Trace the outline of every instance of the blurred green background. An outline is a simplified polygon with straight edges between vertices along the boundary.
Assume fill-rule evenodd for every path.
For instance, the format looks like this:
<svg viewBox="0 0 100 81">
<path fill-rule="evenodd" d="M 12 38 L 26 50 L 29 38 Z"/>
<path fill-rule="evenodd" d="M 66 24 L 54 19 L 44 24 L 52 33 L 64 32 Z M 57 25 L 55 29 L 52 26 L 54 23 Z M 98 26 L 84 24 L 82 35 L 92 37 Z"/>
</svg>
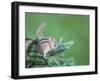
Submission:
<svg viewBox="0 0 100 81">
<path fill-rule="evenodd" d="M 77 15 L 67 14 L 56 14 L 42 13 L 38 13 L 26 12 L 25 15 L 25 36 L 31 38 L 35 38 L 36 32 L 36 31 L 41 23 L 44 22 L 46 23 L 45 31 L 44 32 L 44 36 L 50 37 L 48 36 L 50 36 L 54 37 L 58 42 L 61 37 L 64 39 L 64 42 L 73 41 L 74 41 L 74 45 L 67 51 L 63 52 L 66 54 L 64 54 L 66 59 L 69 58 L 74 58 L 75 62 L 75 65 L 89 65 L 89 16 L 87 15 L 79 15 L 75 14 Z"/>
</svg>

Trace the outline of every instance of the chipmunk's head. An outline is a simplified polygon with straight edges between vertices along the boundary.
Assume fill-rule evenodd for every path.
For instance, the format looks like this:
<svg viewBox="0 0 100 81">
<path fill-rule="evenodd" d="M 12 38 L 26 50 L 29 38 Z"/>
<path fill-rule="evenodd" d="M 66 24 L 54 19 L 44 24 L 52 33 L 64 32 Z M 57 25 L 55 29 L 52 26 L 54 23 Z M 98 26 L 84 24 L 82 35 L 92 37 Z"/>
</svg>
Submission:
<svg viewBox="0 0 100 81">
<path fill-rule="evenodd" d="M 49 37 L 49 39 L 48 40 L 51 48 L 55 48 L 56 46 L 56 41 L 53 37 Z"/>
</svg>

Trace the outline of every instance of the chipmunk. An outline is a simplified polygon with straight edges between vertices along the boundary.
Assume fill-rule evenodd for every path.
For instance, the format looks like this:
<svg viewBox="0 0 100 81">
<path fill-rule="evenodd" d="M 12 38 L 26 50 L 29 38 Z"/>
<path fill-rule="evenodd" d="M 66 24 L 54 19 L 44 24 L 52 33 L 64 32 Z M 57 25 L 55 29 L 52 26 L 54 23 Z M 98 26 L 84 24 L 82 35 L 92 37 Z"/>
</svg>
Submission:
<svg viewBox="0 0 100 81">
<path fill-rule="evenodd" d="M 52 37 L 44 37 L 43 35 L 44 27 L 46 26 L 45 22 L 41 24 L 37 30 L 36 35 L 37 39 L 39 40 L 36 45 L 37 46 L 35 46 L 38 52 L 38 53 L 42 54 L 44 58 L 46 58 L 46 54 L 52 49 L 56 48 L 57 44 L 56 40 Z"/>
</svg>

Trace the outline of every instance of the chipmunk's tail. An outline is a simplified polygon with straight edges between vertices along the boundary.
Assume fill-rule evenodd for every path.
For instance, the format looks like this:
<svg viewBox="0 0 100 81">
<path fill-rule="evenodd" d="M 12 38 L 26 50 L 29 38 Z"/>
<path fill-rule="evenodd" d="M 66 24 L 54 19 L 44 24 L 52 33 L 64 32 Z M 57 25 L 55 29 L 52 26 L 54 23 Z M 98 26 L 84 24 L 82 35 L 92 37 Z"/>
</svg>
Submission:
<svg viewBox="0 0 100 81">
<path fill-rule="evenodd" d="M 44 22 L 41 24 L 40 25 L 37 30 L 36 33 L 36 38 L 42 38 L 43 36 L 43 32 L 46 25 L 46 23 Z"/>
</svg>

